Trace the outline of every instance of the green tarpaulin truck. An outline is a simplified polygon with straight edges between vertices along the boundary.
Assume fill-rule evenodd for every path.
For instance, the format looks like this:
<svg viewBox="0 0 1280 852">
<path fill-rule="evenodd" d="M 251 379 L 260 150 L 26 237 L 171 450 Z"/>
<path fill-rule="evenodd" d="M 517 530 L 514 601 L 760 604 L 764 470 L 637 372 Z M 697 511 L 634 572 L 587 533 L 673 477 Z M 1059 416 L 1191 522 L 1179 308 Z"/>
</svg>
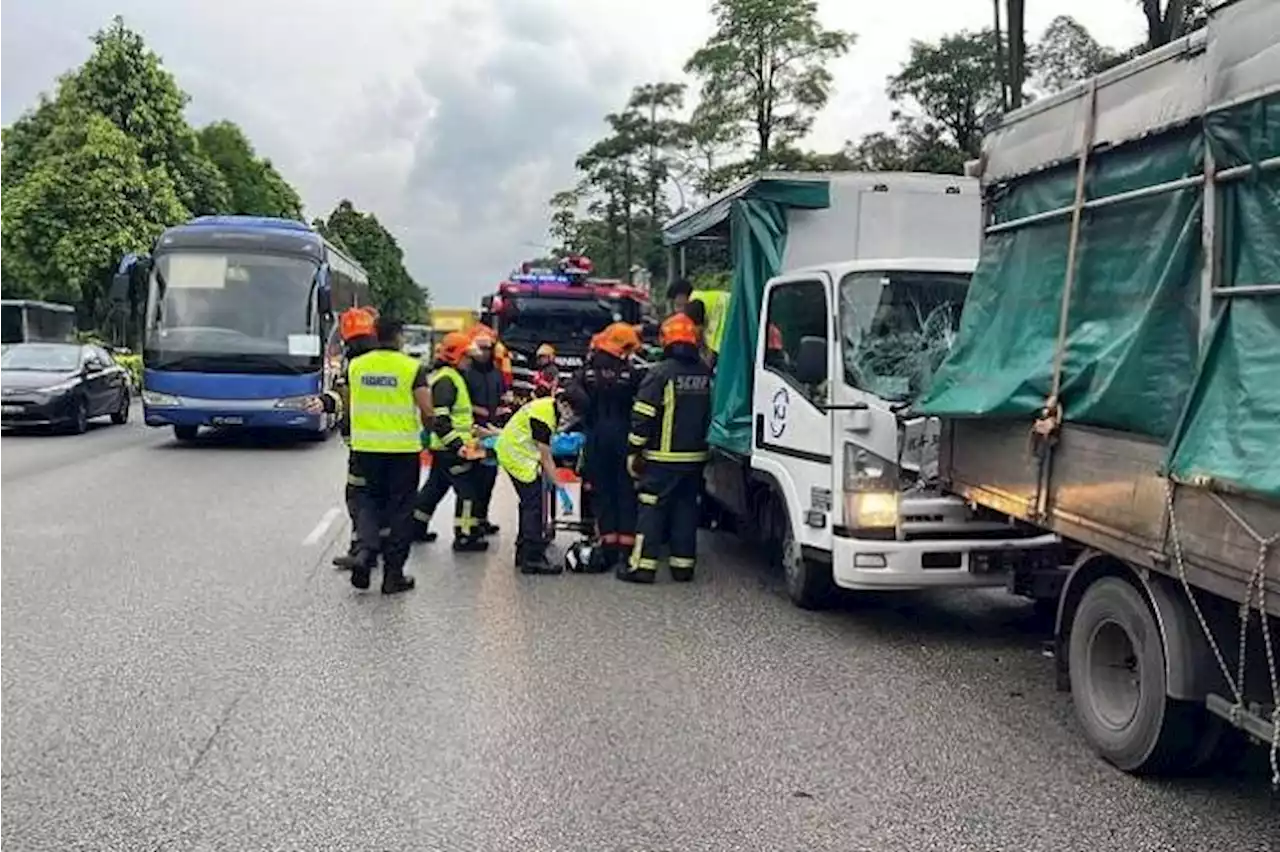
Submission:
<svg viewBox="0 0 1280 852">
<path fill-rule="evenodd" d="M 1280 3 L 1270 0 L 1214 3 L 1207 28 L 1006 117 L 988 136 L 974 171 L 980 176 L 987 204 L 986 238 L 955 343 L 916 411 L 943 421 L 938 477 L 954 494 L 1061 536 L 1071 566 L 1058 602 L 1056 657 L 1086 738 L 1109 762 L 1134 773 L 1178 770 L 1208 761 L 1233 725 L 1271 744 L 1271 765 L 1280 785 L 1280 675 L 1277 655 L 1280 627 L 1280 133 Z M 1053 579 L 1019 571 L 1014 587 Z"/>
</svg>

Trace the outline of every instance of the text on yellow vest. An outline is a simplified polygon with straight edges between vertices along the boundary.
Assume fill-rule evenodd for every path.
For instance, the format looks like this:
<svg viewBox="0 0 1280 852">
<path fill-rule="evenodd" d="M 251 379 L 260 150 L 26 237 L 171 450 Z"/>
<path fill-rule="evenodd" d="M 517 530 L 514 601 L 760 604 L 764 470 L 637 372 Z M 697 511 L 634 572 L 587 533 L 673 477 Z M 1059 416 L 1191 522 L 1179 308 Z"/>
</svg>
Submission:
<svg viewBox="0 0 1280 852">
<path fill-rule="evenodd" d="M 356 451 L 382 453 L 418 453 L 421 449 L 421 420 L 413 395 L 413 384 L 420 367 L 418 360 L 399 352 L 387 350 L 375 350 L 352 359 L 348 368 L 350 404 L 351 448 Z"/>
</svg>

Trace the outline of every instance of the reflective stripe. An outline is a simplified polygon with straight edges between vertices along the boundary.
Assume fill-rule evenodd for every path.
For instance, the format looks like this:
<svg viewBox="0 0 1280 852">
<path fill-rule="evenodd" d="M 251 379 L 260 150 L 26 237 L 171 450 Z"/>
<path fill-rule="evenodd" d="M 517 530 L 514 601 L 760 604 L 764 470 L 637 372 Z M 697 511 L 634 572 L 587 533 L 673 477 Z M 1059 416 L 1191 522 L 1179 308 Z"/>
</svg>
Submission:
<svg viewBox="0 0 1280 852">
<path fill-rule="evenodd" d="M 637 498 L 641 504 L 648 505 L 656 505 L 658 500 L 657 495 L 645 493 L 640 493 Z"/>
<path fill-rule="evenodd" d="M 643 453 L 643 457 L 647 460 L 658 462 L 673 463 L 692 463 L 705 462 L 709 455 L 708 451 L 667 452 L 648 450 Z"/>
<path fill-rule="evenodd" d="M 349 473 L 346 480 L 348 485 L 356 487 L 362 487 L 368 484 L 367 483 L 366 479 L 362 477 L 350 474 Z"/>
<path fill-rule="evenodd" d="M 414 519 L 425 523 L 430 521 L 432 516 L 429 514 L 421 510 L 415 509 L 413 512 L 413 517 Z"/>
<path fill-rule="evenodd" d="M 353 429 L 351 433 L 351 445 L 353 449 L 360 450 L 406 452 L 418 453 L 421 449 L 421 433 L 417 431 L 404 433 L 361 430 Z"/>
<path fill-rule="evenodd" d="M 461 515 L 455 518 L 455 529 L 461 530 L 463 534 L 469 536 L 475 525 L 475 520 L 472 514 L 472 501 L 468 500 L 462 501 Z"/>
<path fill-rule="evenodd" d="M 656 559 L 642 558 L 634 561 L 631 567 L 633 571 L 656 571 L 658 566 Z"/>
<path fill-rule="evenodd" d="M 628 443 L 633 446 L 640 447 L 647 443 L 647 438 L 643 436 L 632 433 L 628 435 Z"/>
<path fill-rule="evenodd" d="M 449 416 L 450 412 L 450 408 L 446 406 L 444 407 L 437 407 L 433 408 L 433 414 L 437 416 Z"/>
<path fill-rule="evenodd" d="M 647 417 L 651 417 L 656 416 L 657 412 L 656 408 L 652 405 L 646 402 L 636 399 L 633 404 L 632 411 Z"/>
<path fill-rule="evenodd" d="M 616 540 L 619 545 L 626 546 L 633 546 L 635 541 L 635 535 L 620 533 L 616 535 Z"/>
<path fill-rule="evenodd" d="M 659 445 L 659 450 L 663 452 L 670 451 L 674 424 L 675 408 L 675 397 L 674 382 L 668 381 L 664 387 L 663 394 L 663 400 L 664 410 Z"/>
<path fill-rule="evenodd" d="M 629 558 L 629 564 L 633 569 L 637 566 L 641 559 L 641 555 L 643 551 L 643 543 L 644 537 L 642 534 L 638 534 L 635 539 Z"/>
<path fill-rule="evenodd" d="M 671 556 L 669 558 L 669 566 L 675 568 L 694 568 L 696 564 L 696 560 L 694 558 Z"/>
</svg>

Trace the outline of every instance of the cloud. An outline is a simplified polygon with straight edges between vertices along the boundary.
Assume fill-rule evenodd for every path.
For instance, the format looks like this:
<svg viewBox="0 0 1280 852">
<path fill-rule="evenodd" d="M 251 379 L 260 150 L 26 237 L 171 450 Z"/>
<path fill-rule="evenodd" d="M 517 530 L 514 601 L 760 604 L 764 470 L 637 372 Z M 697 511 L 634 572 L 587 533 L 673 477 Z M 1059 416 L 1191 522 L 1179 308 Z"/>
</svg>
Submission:
<svg viewBox="0 0 1280 852">
<path fill-rule="evenodd" d="M 546 198 L 574 182 L 573 159 L 604 132 L 603 114 L 620 108 L 635 83 L 680 79 L 682 62 L 712 29 L 707 3 L 678 0 L 376 0 L 356 5 L 340 0 L 222 0 L 218 3 L 185 3 L 179 16 L 171 0 L 119 0 L 109 9 L 96 0 L 6 0 L 1 38 L 0 107 L 8 124 L 89 53 L 88 37 L 117 12 L 145 36 L 193 99 L 188 114 L 196 125 L 224 117 L 241 124 L 259 149 L 299 188 L 310 216 L 324 215 L 343 197 L 372 212 L 400 239 L 414 277 L 432 288 L 438 304 L 469 304 L 546 239 Z M 836 95 L 815 126 L 811 144 L 826 149 L 889 124 L 884 82 L 906 56 L 910 39 L 935 39 L 948 31 L 988 26 L 992 7 L 984 0 L 909 0 L 891 5 L 821 0 L 823 23 L 855 31 L 859 38 L 851 54 L 834 65 Z M 1069 10 L 1105 43 L 1127 46 L 1143 34 L 1138 6 L 1118 0 L 1066 0 L 1057 4 L 1030 4 L 1027 37 L 1035 38 L 1053 16 Z"/>
</svg>

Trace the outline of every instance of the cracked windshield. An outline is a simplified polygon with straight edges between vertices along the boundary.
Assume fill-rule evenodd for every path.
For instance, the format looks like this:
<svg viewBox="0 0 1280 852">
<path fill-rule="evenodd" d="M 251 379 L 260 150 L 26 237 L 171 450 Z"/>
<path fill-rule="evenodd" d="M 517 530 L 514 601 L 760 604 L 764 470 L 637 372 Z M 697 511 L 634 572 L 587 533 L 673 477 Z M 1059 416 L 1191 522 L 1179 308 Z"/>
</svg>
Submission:
<svg viewBox="0 0 1280 852">
<path fill-rule="evenodd" d="M 1280 528 L 1280 311 L 1280 121 L 1280 3 L 1275 0 L 415 0 L 187 3 L 5 0 L 0 18 L 0 309 L 1 846 L 8 850 L 283 850 L 347 852 L 1067 852 L 1280 851 L 1280 548 L 1265 546 Z"/>
</svg>

